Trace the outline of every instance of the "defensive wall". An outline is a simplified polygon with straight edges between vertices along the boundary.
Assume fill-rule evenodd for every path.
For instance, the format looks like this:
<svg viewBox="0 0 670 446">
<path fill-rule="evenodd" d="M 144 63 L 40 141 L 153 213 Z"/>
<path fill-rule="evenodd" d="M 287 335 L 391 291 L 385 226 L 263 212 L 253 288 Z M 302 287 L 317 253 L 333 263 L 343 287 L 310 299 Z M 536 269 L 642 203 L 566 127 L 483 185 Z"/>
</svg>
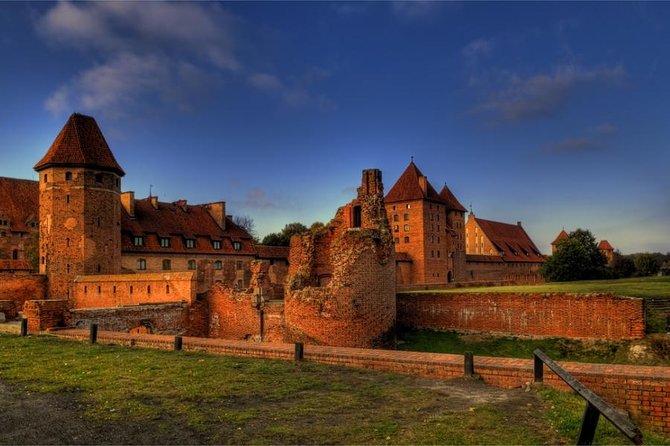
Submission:
<svg viewBox="0 0 670 446">
<path fill-rule="evenodd" d="M 46 298 L 47 279 L 46 275 L 19 273 L 0 272 L 0 300 L 14 301 L 17 311 L 21 311 L 26 300 L 37 300 Z"/>
<path fill-rule="evenodd" d="M 397 325 L 406 327 L 529 336 L 619 340 L 624 339 L 642 339 L 645 334 L 644 299 L 614 296 L 610 294 L 528 293 L 519 294 L 513 293 L 398 293 L 397 298 Z"/>
<path fill-rule="evenodd" d="M 660 367 L 560 362 L 563 368 L 611 404 L 628 412 L 633 420 L 666 436 L 670 434 L 670 367 Z M 463 356 L 459 355 L 307 345 L 304 350 L 304 360 L 329 364 L 364 368 L 442 379 L 455 379 L 463 376 Z M 294 360 L 294 344 L 263 343 L 184 337 L 182 347 L 186 351 L 203 351 L 218 354 L 270 359 Z M 475 371 L 485 383 L 504 388 L 517 388 L 533 382 L 533 360 L 484 357 L 477 356 L 475 360 Z M 174 336 L 168 336 L 111 332 L 98 332 L 97 342 L 104 343 L 170 350 L 174 348 Z M 89 330 L 64 329 L 53 332 L 60 337 L 88 342 Z M 549 369 L 545 368 L 544 385 L 568 391 L 567 385 Z"/>
</svg>

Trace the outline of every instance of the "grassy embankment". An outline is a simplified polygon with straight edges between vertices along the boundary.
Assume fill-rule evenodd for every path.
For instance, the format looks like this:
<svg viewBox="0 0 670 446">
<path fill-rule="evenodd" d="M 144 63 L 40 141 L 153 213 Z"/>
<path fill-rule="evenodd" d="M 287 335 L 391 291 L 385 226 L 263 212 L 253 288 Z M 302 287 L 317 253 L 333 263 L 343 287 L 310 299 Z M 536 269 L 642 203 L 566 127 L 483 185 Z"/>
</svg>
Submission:
<svg viewBox="0 0 670 446">
<path fill-rule="evenodd" d="M 289 361 L 247 359 L 195 353 L 156 351 L 115 346 L 89 345 L 46 337 L 23 338 L 0 334 L 0 384 L 15 389 L 4 395 L 6 407 L 21 407 L 10 400 L 17 394 L 29 399 L 42 395 L 55 399 L 75 400 L 66 419 L 81 418 L 106 429 L 116 425 L 141 427 L 155 443 L 178 442 L 256 444 L 316 443 L 343 444 L 552 444 L 573 442 L 584 405 L 571 395 L 542 389 L 538 394 L 484 387 L 484 392 L 509 392 L 507 399 L 469 400 L 462 407 L 454 403 L 459 398 L 446 383 L 392 374 L 305 363 L 297 368 Z M 625 438 L 601 422 L 597 441 L 608 444 L 626 444 Z M 38 430 L 28 441 L 34 444 L 55 439 L 41 437 Z M 664 443 L 662 438 L 648 434 L 647 441 Z M 8 429 L 1 429 L 0 444 L 6 434 Z M 460 395 L 470 397 L 468 389 Z"/>
</svg>

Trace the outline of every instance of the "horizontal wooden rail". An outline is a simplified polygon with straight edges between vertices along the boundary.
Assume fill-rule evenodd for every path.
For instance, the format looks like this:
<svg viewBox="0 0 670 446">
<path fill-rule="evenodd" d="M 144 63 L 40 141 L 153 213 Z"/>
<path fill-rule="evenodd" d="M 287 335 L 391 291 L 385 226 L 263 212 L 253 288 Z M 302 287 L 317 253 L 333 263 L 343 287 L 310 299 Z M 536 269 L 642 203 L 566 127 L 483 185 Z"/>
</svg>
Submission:
<svg viewBox="0 0 670 446">
<path fill-rule="evenodd" d="M 536 349 L 534 352 L 535 368 L 535 382 L 540 384 L 543 380 L 543 363 L 565 382 L 587 402 L 587 406 L 577 442 L 578 445 L 587 444 L 592 444 L 600 413 L 636 445 L 642 444 L 643 438 L 639 428 L 632 423 L 628 417 L 624 416 L 620 413 L 612 406 L 595 393 L 585 386 L 540 350 Z"/>
</svg>

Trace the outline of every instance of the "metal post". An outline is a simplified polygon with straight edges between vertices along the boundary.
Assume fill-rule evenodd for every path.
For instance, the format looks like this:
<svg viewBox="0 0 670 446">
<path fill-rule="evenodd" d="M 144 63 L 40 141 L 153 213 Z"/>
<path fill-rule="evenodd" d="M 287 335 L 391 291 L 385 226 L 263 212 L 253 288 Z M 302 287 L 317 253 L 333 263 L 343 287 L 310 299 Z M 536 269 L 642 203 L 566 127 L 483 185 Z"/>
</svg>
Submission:
<svg viewBox="0 0 670 446">
<path fill-rule="evenodd" d="M 27 318 L 23 318 L 21 321 L 21 336 L 25 337 L 28 333 L 28 320 Z"/>
<path fill-rule="evenodd" d="M 534 354 L 534 382 L 537 383 L 542 383 L 543 381 L 543 361 L 539 358 L 537 354 Z"/>
<path fill-rule="evenodd" d="M 94 323 L 90 324 L 90 329 L 89 338 L 90 344 L 95 344 L 97 340 L 97 338 L 98 324 Z"/>
<path fill-rule="evenodd" d="M 592 445 L 595 434 L 600 415 L 600 411 L 590 403 L 587 403 L 579 434 L 577 441 L 577 445 Z"/>
<path fill-rule="evenodd" d="M 176 335 L 174 341 L 174 349 L 175 351 L 179 351 L 182 350 L 183 341 L 182 336 L 178 335 Z"/>
<path fill-rule="evenodd" d="M 304 359 L 304 347 L 303 343 L 295 343 L 295 360 L 296 362 L 303 361 Z"/>
<path fill-rule="evenodd" d="M 474 372 L 474 361 L 473 352 L 465 352 L 464 357 L 464 373 L 466 377 L 473 377 L 475 373 Z"/>
</svg>

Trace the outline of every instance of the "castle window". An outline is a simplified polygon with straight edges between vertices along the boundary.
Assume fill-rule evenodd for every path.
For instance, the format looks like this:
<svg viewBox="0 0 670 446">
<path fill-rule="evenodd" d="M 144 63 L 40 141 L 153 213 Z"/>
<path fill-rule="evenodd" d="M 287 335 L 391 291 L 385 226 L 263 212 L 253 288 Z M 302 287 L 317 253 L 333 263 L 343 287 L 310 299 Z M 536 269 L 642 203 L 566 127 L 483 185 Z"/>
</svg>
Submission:
<svg viewBox="0 0 670 446">
<path fill-rule="evenodd" d="M 430 220 L 433 221 L 434 219 L 434 214 L 431 213 L 430 216 Z"/>
<path fill-rule="evenodd" d="M 222 261 L 218 260 L 214 262 L 214 266 L 216 270 L 222 270 L 223 266 L 223 265 Z"/>
<path fill-rule="evenodd" d="M 409 243 L 410 239 L 410 238 L 406 236 L 405 238 L 404 236 L 404 243 Z"/>
<path fill-rule="evenodd" d="M 396 210 L 396 206 L 394 204 L 392 207 L 393 212 L 394 211 Z"/>
<path fill-rule="evenodd" d="M 166 286 L 166 294 L 169 294 L 170 292 L 170 287 L 168 283 Z"/>
<path fill-rule="evenodd" d="M 410 225 L 404 225 L 404 231 L 409 231 L 410 229 Z"/>
<path fill-rule="evenodd" d="M 65 180 L 67 181 L 71 181 L 72 179 L 72 173 L 68 171 L 68 172 L 65 173 Z"/>
<path fill-rule="evenodd" d="M 70 195 L 68 195 L 70 194 L 66 195 L 66 203 L 69 204 L 70 202 Z"/>
<path fill-rule="evenodd" d="M 137 269 L 140 270 L 146 270 L 146 259 L 138 259 L 137 262 Z"/>
<path fill-rule="evenodd" d="M 116 294 L 116 286 L 113 286 L 113 293 Z"/>
<path fill-rule="evenodd" d="M 97 289 L 98 294 L 101 294 L 101 286 L 98 286 Z"/>
<path fill-rule="evenodd" d="M 186 248 L 194 248 L 195 246 L 195 240 L 193 239 L 186 239 Z"/>
<path fill-rule="evenodd" d="M 394 242 L 395 244 L 399 244 L 399 238 L 394 238 Z"/>
<path fill-rule="evenodd" d="M 411 209 L 411 204 L 407 204 L 406 207 L 407 209 Z"/>
<path fill-rule="evenodd" d="M 362 221 L 361 206 L 354 206 L 353 211 L 353 227 L 361 227 L 362 223 Z"/>
<path fill-rule="evenodd" d="M 70 270 L 70 264 L 67 264 L 66 266 L 66 270 L 69 274 Z"/>
<path fill-rule="evenodd" d="M 440 238 L 438 235 L 437 239 L 437 243 L 440 243 Z"/>
<path fill-rule="evenodd" d="M 403 220 L 406 221 L 410 220 L 409 219 L 409 214 L 405 213 L 403 216 Z"/>
<path fill-rule="evenodd" d="M 393 220 L 394 222 L 398 222 L 399 220 L 399 216 L 398 214 L 394 214 L 393 216 Z"/>
<path fill-rule="evenodd" d="M 441 256 L 440 250 L 437 250 L 437 258 L 440 258 Z"/>
<path fill-rule="evenodd" d="M 95 174 L 95 181 L 98 183 L 102 183 L 103 181 L 103 174 L 99 173 L 97 174 Z"/>
<path fill-rule="evenodd" d="M 216 249 L 221 249 L 221 242 L 217 240 L 213 241 L 212 240 L 213 248 Z"/>
<path fill-rule="evenodd" d="M 41 259 L 41 264 L 44 265 L 45 263 L 45 256 L 42 256 Z"/>
<path fill-rule="evenodd" d="M 438 213 L 436 216 L 436 220 L 439 221 L 440 218 L 438 217 L 440 217 Z"/>
<path fill-rule="evenodd" d="M 394 232 L 399 232 L 399 225 L 394 225 L 393 228 Z"/>
<path fill-rule="evenodd" d="M 188 260 L 188 269 L 191 270 L 195 270 L 196 268 L 196 261 L 194 260 Z"/>
<path fill-rule="evenodd" d="M 133 294 L 133 287 L 132 284 L 129 288 L 129 294 Z"/>
<path fill-rule="evenodd" d="M 241 250 L 241 243 L 239 242 L 233 242 L 233 248 L 236 250 Z"/>
<path fill-rule="evenodd" d="M 46 173 L 43 178 L 43 181 L 46 183 L 48 179 L 48 175 Z"/>
<path fill-rule="evenodd" d="M 434 252 L 434 250 L 431 250 L 431 257 L 435 257 Z"/>
<path fill-rule="evenodd" d="M 243 262 L 241 261 L 236 261 L 236 269 L 238 270 L 242 270 L 243 268 Z"/>
<path fill-rule="evenodd" d="M 151 294 L 151 287 L 149 284 L 147 287 L 147 293 L 148 295 Z"/>
<path fill-rule="evenodd" d="M 169 248 L 170 246 L 170 239 L 165 237 L 161 237 L 160 240 L 160 246 L 163 248 Z"/>
<path fill-rule="evenodd" d="M 144 244 L 144 237 L 142 236 L 134 236 L 133 241 L 134 246 L 143 246 Z"/>
<path fill-rule="evenodd" d="M 165 270 L 170 270 L 171 268 L 171 260 L 169 259 L 164 259 L 162 262 L 162 269 Z"/>
</svg>

